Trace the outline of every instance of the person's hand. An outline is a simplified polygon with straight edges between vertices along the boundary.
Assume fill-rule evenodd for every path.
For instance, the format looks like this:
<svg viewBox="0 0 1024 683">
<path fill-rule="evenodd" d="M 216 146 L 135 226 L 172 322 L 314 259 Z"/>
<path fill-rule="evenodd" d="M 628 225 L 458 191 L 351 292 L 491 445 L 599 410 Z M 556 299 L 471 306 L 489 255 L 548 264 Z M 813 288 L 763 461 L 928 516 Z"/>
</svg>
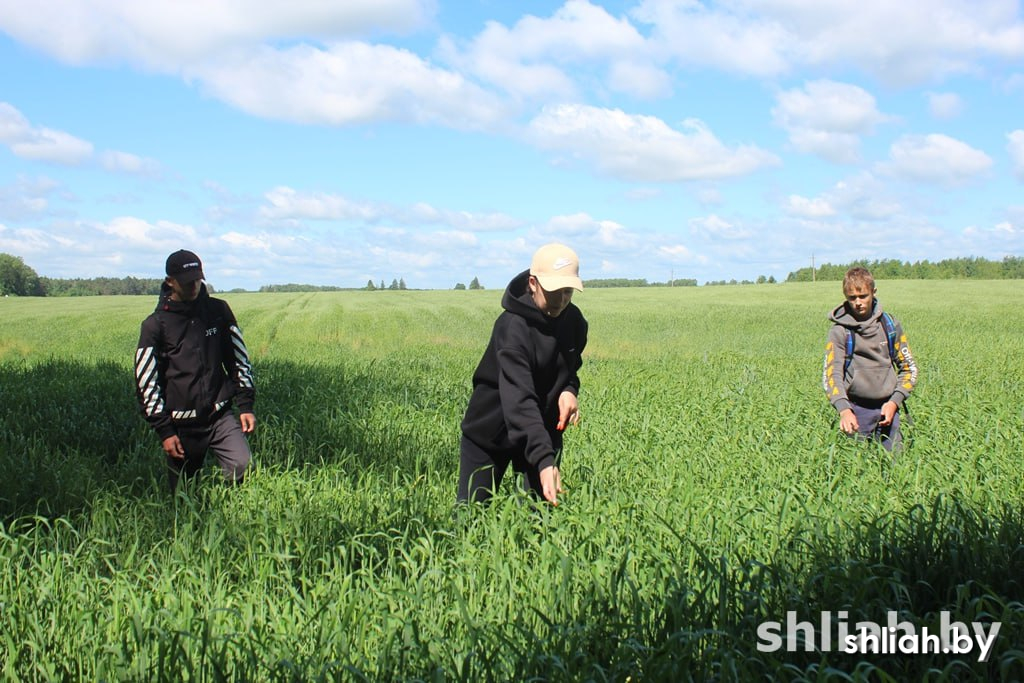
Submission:
<svg viewBox="0 0 1024 683">
<path fill-rule="evenodd" d="M 577 425 L 579 421 L 579 410 L 578 399 L 576 395 L 569 391 L 563 391 L 560 395 L 558 400 L 559 414 L 559 420 L 556 427 L 560 431 L 564 430 L 568 424 Z"/>
<path fill-rule="evenodd" d="M 883 427 L 890 426 L 899 407 L 892 401 L 888 401 L 881 406 L 881 418 L 878 424 Z"/>
<path fill-rule="evenodd" d="M 184 449 L 178 435 L 173 435 L 163 440 L 162 445 L 163 449 L 168 456 L 178 459 L 184 459 L 185 455 Z"/>
<path fill-rule="evenodd" d="M 241 413 L 239 417 L 241 428 L 243 433 L 251 433 L 254 431 L 256 422 L 254 413 Z"/>
<path fill-rule="evenodd" d="M 840 412 L 840 428 L 844 433 L 852 435 L 858 431 L 859 427 L 859 423 L 853 410 L 848 408 Z"/>
<path fill-rule="evenodd" d="M 540 471 L 540 481 L 543 495 L 545 499 L 553 505 L 558 506 L 557 494 L 563 492 L 559 469 L 555 466 L 549 466 Z"/>
</svg>

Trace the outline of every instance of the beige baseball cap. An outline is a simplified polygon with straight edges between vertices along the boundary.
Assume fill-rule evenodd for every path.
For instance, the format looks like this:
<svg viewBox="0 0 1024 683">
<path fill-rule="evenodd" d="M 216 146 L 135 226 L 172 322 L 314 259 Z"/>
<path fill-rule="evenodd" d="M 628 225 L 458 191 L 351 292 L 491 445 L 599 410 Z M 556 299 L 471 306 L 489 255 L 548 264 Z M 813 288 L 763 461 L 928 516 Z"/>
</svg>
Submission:
<svg viewBox="0 0 1024 683">
<path fill-rule="evenodd" d="M 537 279 L 543 289 L 547 291 L 554 291 L 568 287 L 583 291 L 583 285 L 579 275 L 579 260 L 577 254 L 570 248 L 562 244 L 552 243 L 541 247 L 534 253 L 529 273 Z"/>
</svg>

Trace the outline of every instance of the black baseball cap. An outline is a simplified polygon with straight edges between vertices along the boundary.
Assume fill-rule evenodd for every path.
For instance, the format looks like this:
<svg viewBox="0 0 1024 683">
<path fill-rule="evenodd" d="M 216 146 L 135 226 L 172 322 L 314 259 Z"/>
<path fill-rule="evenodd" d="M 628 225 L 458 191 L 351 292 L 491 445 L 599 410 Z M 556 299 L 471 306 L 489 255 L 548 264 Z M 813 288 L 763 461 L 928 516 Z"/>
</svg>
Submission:
<svg viewBox="0 0 1024 683">
<path fill-rule="evenodd" d="M 187 250 L 179 250 L 168 256 L 166 263 L 166 276 L 175 278 L 179 283 L 186 283 L 194 281 L 198 279 L 204 279 L 201 260 L 195 253 Z"/>
</svg>

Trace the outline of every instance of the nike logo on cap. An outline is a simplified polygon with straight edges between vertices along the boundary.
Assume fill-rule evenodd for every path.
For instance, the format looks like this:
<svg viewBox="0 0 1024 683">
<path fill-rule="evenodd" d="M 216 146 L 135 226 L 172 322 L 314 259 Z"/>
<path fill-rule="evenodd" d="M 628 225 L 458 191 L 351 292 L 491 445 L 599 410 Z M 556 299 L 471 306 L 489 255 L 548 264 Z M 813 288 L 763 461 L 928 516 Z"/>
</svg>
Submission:
<svg viewBox="0 0 1024 683">
<path fill-rule="evenodd" d="M 566 258 L 558 259 L 552 266 L 555 270 L 559 270 L 565 267 L 571 265 L 572 261 Z"/>
</svg>

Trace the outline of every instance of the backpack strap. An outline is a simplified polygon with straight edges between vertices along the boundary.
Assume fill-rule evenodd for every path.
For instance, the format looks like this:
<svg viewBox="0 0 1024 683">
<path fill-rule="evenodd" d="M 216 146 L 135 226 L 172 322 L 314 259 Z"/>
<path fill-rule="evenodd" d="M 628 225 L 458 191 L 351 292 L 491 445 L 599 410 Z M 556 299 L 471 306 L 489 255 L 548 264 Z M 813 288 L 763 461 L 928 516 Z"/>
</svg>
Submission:
<svg viewBox="0 0 1024 683">
<path fill-rule="evenodd" d="M 897 333 L 895 324 L 893 318 L 887 312 L 883 312 L 881 316 L 881 320 L 886 333 L 890 359 L 894 366 L 898 365 L 897 356 Z"/>
<path fill-rule="evenodd" d="M 847 328 L 846 331 L 845 356 L 843 370 L 844 378 L 853 359 L 854 343 L 854 336 L 851 330 Z"/>
</svg>

